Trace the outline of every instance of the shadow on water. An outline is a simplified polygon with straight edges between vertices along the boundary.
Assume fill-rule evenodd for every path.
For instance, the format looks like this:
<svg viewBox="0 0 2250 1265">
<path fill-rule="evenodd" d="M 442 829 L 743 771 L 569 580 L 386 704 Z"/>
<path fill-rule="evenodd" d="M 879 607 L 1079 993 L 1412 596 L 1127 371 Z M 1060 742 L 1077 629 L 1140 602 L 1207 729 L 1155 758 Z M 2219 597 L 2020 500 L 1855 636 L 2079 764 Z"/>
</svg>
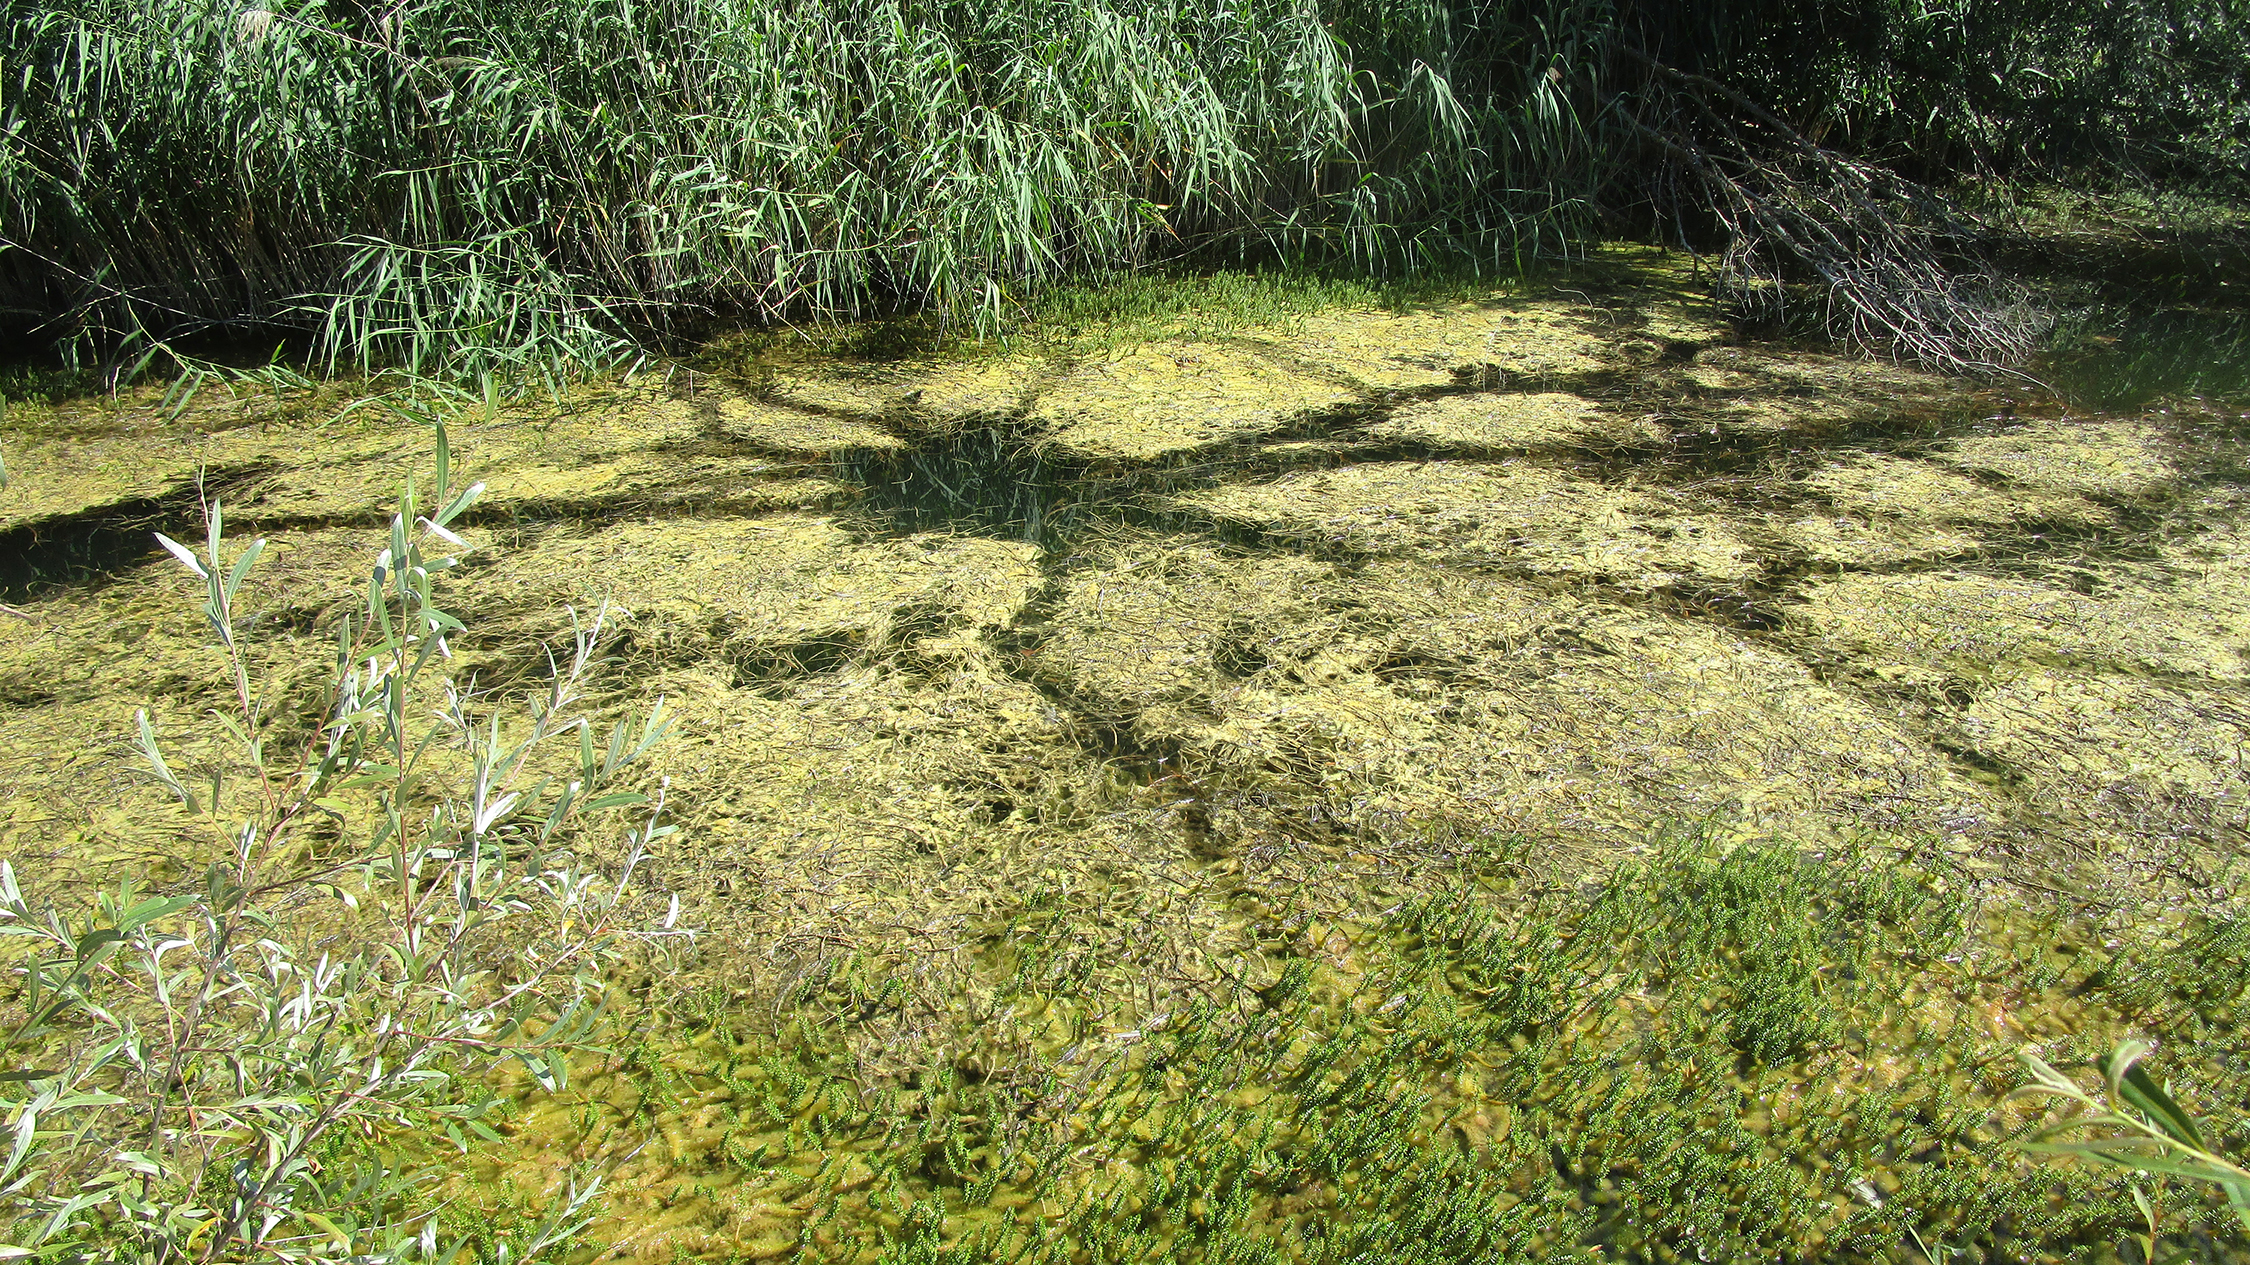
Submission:
<svg viewBox="0 0 2250 1265">
<path fill-rule="evenodd" d="M 1122 526 L 1190 534 L 1252 548 L 1273 543 L 1266 533 L 1182 506 L 1182 495 L 1229 484 L 1260 483 L 1304 472 L 1383 463 L 1529 461 L 1570 471 L 1591 482 L 1674 488 L 1746 509 L 1776 509 L 1804 500 L 1803 473 L 1840 452 L 1879 452 L 1914 458 L 1957 436 L 2000 431 L 2015 423 L 2013 412 L 1995 415 L 1993 401 L 1964 396 L 1941 405 L 1777 433 L 1713 424 L 1695 413 L 1666 418 L 1666 434 L 1651 442 L 1578 446 L 1562 443 L 1512 453 L 1463 447 L 1370 431 L 1391 409 L 1357 409 L 1325 419 L 1298 419 L 1275 431 L 1151 465 L 1122 468 L 1086 460 L 1042 443 L 1037 428 L 1016 419 L 920 435 L 907 448 L 847 453 L 836 461 L 836 474 L 861 488 L 856 504 L 864 526 L 878 534 L 948 530 L 1029 542 L 1051 553 L 1067 553 L 1082 535 Z"/>
<path fill-rule="evenodd" d="M 0 601 L 20 602 L 57 585 L 96 580 L 147 561 L 159 551 L 153 532 L 183 533 L 184 511 L 194 508 L 152 499 L 118 505 L 95 521 L 76 520 L 49 531 L 33 525 L 0 532 Z"/>
<path fill-rule="evenodd" d="M 97 583 L 148 561 L 161 553 L 154 533 L 161 532 L 190 543 L 202 540 L 205 500 L 222 499 L 265 466 L 205 470 L 201 483 L 173 488 L 159 495 L 111 503 L 82 515 L 49 522 L 33 522 L 0 531 L 0 602 L 21 602 L 61 586 Z"/>
<path fill-rule="evenodd" d="M 909 449 L 857 452 L 839 459 L 840 473 L 865 489 L 859 505 L 894 530 L 911 532 L 946 529 L 961 530 L 1048 545 L 1077 505 L 1070 493 L 1075 474 L 1054 462 L 1020 423 L 1001 423 L 958 429 L 929 437 Z"/>
</svg>

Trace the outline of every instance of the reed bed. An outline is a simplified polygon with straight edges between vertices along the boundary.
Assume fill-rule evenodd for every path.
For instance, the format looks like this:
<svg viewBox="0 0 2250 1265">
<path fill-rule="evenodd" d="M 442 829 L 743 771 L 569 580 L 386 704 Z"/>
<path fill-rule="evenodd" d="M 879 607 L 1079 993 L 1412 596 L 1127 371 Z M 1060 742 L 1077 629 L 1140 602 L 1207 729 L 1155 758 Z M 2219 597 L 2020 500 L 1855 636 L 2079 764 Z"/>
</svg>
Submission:
<svg viewBox="0 0 2250 1265">
<path fill-rule="evenodd" d="M 1188 250 L 1236 258 L 1310 252 L 1383 272 L 1464 253 L 1489 260 L 1563 241 L 1583 216 L 1557 156 L 1576 146 L 1574 118 L 1536 67 L 1557 55 L 1514 19 L 1463 14 L 1424 0 L 1331 11 L 1299 0 L 1049 2 L 586 0 L 538 6 L 471 0 L 315 7 L 271 0 L 73 0 L 12 12 L 0 40 L 10 75 L 0 156 L 0 305 L 12 322 L 85 347 L 205 330 L 313 336 L 318 365 L 506 376 L 539 366 L 606 364 L 645 342 L 729 319 L 854 318 L 912 309 L 988 327 L 1030 289 L 1078 271 L 1135 267 Z"/>
<path fill-rule="evenodd" d="M 2142 174 L 2238 194 L 2248 32 L 2230 0 L 1984 6 L 1970 13 L 1870 0 L 1842 14 L 1788 0 L 1692 11 L 1648 2 L 1465 5 L 1446 0 L 774 0 L 400 0 L 55 0 L 0 17 L 0 327 L 121 368 L 198 334 L 275 345 L 325 371 L 382 366 L 476 382 L 556 376 L 612 363 L 726 326 L 926 312 L 944 329 L 998 330 L 1057 281 L 1166 264 L 1313 263 L 1339 276 L 1516 272 L 1599 231 L 1636 231 L 1718 256 L 1721 289 L 1754 315 L 1826 311 L 1828 331 L 1950 368 L 2020 354 L 2037 322 L 1983 276 L 1973 241 L 1984 226 L 1942 196 L 1957 176 L 2092 180 Z"/>
</svg>

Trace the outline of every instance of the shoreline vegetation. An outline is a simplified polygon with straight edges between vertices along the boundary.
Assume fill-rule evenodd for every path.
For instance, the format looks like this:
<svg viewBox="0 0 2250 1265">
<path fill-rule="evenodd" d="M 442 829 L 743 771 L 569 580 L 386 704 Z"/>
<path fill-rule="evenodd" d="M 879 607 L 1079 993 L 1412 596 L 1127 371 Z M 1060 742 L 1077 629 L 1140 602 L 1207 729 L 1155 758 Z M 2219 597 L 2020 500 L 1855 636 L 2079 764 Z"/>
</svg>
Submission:
<svg viewBox="0 0 2250 1265">
<path fill-rule="evenodd" d="M 2049 185 L 2242 195 L 2247 32 L 2232 0 L 1843 6 L 1770 2 L 1692 12 L 1669 4 L 1459 6 L 1422 0 L 1354 4 L 887 0 L 883 3 L 578 0 L 544 9 L 474 0 L 298 5 L 266 0 L 70 0 L 10 12 L 0 32 L 10 82 L 0 107 L 0 319 L 8 333 L 116 374 L 194 351 L 200 338 L 271 348 L 325 372 L 390 368 L 467 383 L 550 384 L 748 324 L 805 324 L 917 314 L 983 336 L 1056 285 L 1153 267 L 1310 267 L 1353 278 L 1459 273 L 1511 280 L 1613 235 L 1658 240 L 1708 256 L 1708 283 L 1727 308 L 1760 324 L 1811 329 L 1940 369 L 2006 367 L 2029 351 L 2042 317 L 1988 255 L 1990 191 Z"/>
</svg>

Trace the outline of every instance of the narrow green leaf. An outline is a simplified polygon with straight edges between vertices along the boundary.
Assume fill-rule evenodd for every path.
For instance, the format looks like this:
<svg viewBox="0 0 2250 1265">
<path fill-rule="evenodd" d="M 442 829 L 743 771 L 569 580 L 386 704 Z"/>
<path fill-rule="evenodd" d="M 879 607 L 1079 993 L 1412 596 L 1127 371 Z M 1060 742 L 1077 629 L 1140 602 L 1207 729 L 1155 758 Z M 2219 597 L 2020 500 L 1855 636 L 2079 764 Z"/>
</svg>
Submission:
<svg viewBox="0 0 2250 1265">
<path fill-rule="evenodd" d="M 2124 1069 L 2119 1081 L 2119 1090 L 2125 1101 L 2146 1115 L 2171 1138 L 2198 1149 L 2208 1149 L 2193 1118 L 2179 1106 L 2165 1089 L 2159 1085 L 2137 1063 Z"/>
<path fill-rule="evenodd" d="M 127 939 L 126 933 L 112 928 L 102 928 L 88 931 L 75 942 L 74 951 L 81 962 L 86 962 L 103 949 Z"/>
<path fill-rule="evenodd" d="M 120 930 L 129 931 L 178 912 L 195 904 L 199 898 L 194 896 L 180 896 L 168 898 L 154 898 L 137 903 L 119 917 L 118 924 Z"/>
</svg>

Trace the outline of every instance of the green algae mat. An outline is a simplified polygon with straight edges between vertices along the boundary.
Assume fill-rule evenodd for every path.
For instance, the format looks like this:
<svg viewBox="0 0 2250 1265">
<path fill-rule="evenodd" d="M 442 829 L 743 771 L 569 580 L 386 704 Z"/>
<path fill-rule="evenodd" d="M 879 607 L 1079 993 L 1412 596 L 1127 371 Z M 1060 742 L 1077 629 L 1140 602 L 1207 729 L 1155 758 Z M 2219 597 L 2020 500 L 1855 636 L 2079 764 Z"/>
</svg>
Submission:
<svg viewBox="0 0 2250 1265">
<path fill-rule="evenodd" d="M 2032 384 L 1968 384 L 1832 352 L 1741 339 L 1659 258 L 1620 252 L 1569 289 L 1470 295 L 1156 337 L 885 358 L 756 350 L 449 418 L 456 463 L 489 485 L 448 600 L 466 624 L 452 670 L 497 696 L 532 683 L 577 613 L 608 610 L 607 706 L 667 705 L 677 735 L 651 756 L 679 831 L 648 871 L 646 898 L 701 932 L 617 981 L 619 1030 L 561 1094 L 508 1082 L 505 1136 L 455 1160 L 442 1216 L 490 1258 L 589 1164 L 609 1177 L 573 1259 L 869 1261 L 2134 1260 L 2147 1223 L 2126 1177 L 2017 1149 L 2046 1109 L 2017 1097 L 2025 1048 L 2070 1067 L 2133 1033 L 2233 1153 L 2250 1144 L 2250 1050 L 2236 1019 L 2250 980 L 2236 862 L 2250 833 L 2250 584 L 2242 402 L 2153 392 L 2095 412 Z M 192 600 L 150 533 L 190 534 L 204 496 L 272 545 L 243 602 L 266 679 L 310 688 L 393 486 L 429 449 L 426 408 L 337 385 L 12 401 L 0 430 L 0 855 L 54 891 L 129 871 L 160 883 L 197 872 L 199 836 L 135 764 L 133 713 L 182 734 L 228 689 Z M 2235 1260 L 2206 1191 L 2141 1181 L 2171 1248 Z"/>
</svg>

